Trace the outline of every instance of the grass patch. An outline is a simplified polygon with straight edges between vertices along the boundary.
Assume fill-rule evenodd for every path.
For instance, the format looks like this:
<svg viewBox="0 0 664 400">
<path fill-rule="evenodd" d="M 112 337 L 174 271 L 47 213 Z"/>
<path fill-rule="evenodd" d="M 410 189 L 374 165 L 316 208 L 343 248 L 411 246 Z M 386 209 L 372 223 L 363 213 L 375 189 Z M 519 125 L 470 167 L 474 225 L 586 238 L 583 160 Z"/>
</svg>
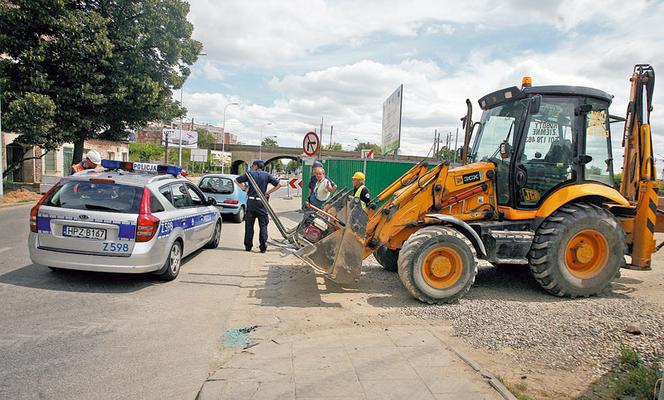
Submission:
<svg viewBox="0 0 664 400">
<path fill-rule="evenodd" d="M 621 347 L 619 359 L 621 371 L 613 372 L 609 375 L 609 380 L 613 396 L 617 397 L 626 396 L 631 396 L 638 399 L 653 399 L 653 396 L 657 382 L 662 377 L 662 372 L 656 363 L 646 363 L 635 349 L 623 345 Z"/>
<path fill-rule="evenodd" d="M 523 382 L 515 383 L 517 384 L 512 384 L 504 379 L 502 376 L 495 376 L 518 400 L 535 400 L 534 398 L 529 396 L 526 392 L 528 388 L 527 384 Z"/>
</svg>

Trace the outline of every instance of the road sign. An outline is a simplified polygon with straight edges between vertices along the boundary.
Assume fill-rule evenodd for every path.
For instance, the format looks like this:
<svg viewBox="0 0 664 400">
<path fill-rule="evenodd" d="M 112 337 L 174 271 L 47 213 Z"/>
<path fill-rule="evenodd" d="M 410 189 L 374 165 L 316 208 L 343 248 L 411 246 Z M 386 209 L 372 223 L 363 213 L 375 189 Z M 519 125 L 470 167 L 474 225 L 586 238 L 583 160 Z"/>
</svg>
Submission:
<svg viewBox="0 0 664 400">
<path fill-rule="evenodd" d="M 318 136 L 315 132 L 309 132 L 304 136 L 303 143 L 303 150 L 306 155 L 310 156 L 314 156 L 318 152 L 320 145 L 320 140 Z"/>
<path fill-rule="evenodd" d="M 297 178 L 294 178 L 289 181 L 289 186 L 294 189 L 298 188 L 295 186 L 298 185 L 301 189 L 302 187 L 302 181 Z"/>
<path fill-rule="evenodd" d="M 361 158 L 364 159 L 373 159 L 374 157 L 374 149 L 363 149 L 361 152 Z"/>
</svg>

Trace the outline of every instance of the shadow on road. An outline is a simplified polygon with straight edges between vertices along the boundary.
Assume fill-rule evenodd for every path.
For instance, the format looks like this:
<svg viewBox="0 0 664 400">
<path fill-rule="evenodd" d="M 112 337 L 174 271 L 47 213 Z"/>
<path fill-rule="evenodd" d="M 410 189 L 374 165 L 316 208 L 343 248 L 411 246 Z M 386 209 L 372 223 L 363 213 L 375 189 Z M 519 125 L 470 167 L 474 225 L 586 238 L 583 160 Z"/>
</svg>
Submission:
<svg viewBox="0 0 664 400">
<path fill-rule="evenodd" d="M 32 264 L 0 275 L 0 283 L 24 287 L 57 291 L 97 293 L 125 293 L 134 292 L 163 281 L 154 275 L 148 274 L 124 274 L 93 272 L 70 270 L 52 270 L 42 265 Z"/>
</svg>

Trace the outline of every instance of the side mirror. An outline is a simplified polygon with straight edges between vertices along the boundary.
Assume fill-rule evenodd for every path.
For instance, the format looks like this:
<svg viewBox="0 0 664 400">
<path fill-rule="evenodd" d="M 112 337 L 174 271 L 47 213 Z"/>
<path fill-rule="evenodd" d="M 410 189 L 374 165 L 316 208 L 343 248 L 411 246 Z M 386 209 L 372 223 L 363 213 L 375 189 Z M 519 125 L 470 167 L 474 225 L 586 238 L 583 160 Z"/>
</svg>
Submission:
<svg viewBox="0 0 664 400">
<path fill-rule="evenodd" d="M 461 160 L 463 156 L 463 147 L 459 147 L 456 151 L 456 160 Z"/>
<path fill-rule="evenodd" d="M 591 162 L 593 158 L 590 155 L 582 154 L 583 155 L 579 155 L 576 159 L 576 163 L 579 165 L 583 165 L 587 164 Z"/>
<path fill-rule="evenodd" d="M 207 204 L 208 206 L 212 206 L 217 204 L 216 200 L 212 197 L 208 197 L 206 205 Z"/>
<path fill-rule="evenodd" d="M 540 95 L 534 95 L 530 100 L 528 106 L 528 110 L 529 114 L 536 114 L 539 112 L 541 104 L 542 96 Z"/>
<path fill-rule="evenodd" d="M 500 145 L 500 157 L 503 159 L 505 159 L 509 157 L 511 152 L 511 146 L 507 141 L 503 141 Z"/>
</svg>

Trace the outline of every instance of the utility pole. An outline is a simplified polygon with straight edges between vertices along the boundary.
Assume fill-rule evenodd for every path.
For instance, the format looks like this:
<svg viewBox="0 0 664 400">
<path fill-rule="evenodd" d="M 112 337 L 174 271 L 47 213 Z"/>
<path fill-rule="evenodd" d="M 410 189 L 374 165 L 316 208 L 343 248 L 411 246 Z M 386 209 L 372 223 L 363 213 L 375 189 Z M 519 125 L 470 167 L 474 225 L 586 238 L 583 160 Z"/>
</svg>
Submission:
<svg viewBox="0 0 664 400">
<path fill-rule="evenodd" d="M 457 126 L 456 131 L 455 147 L 454 150 L 454 163 L 456 163 L 458 144 L 458 135 L 459 131 Z"/>
<path fill-rule="evenodd" d="M 330 148 L 332 148 L 332 141 L 333 129 L 333 125 L 331 125 L 330 128 Z"/>
<path fill-rule="evenodd" d="M 4 197 L 3 184 L 4 180 L 3 175 L 3 161 L 2 152 L 5 148 L 4 143 L 3 145 L 2 124 L 1 126 L 2 117 L 1 100 L 0 103 L 0 198 Z M 1 88 L 0 87 L 0 99 L 2 96 Z"/>
<path fill-rule="evenodd" d="M 438 157 L 438 147 L 437 149 L 438 141 L 438 132 L 436 128 L 434 131 L 434 147 L 433 145 L 434 152 L 433 156 L 436 160 Z"/>
</svg>

